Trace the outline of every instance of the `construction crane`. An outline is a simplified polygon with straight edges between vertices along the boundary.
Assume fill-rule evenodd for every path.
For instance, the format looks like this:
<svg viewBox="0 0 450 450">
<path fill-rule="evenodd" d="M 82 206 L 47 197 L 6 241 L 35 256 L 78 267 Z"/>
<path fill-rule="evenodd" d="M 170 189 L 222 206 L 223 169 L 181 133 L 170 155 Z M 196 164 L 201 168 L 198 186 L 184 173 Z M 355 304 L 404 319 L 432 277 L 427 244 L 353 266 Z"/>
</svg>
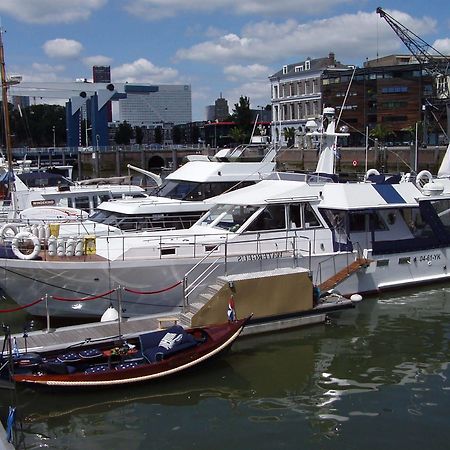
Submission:
<svg viewBox="0 0 450 450">
<path fill-rule="evenodd" d="M 450 102 L 449 79 L 450 59 L 445 55 L 440 52 L 390 15 L 379 6 L 376 11 L 388 24 L 402 41 L 423 68 L 435 81 L 436 85 L 436 94 L 437 100 L 446 103 L 447 121 L 447 138 L 450 134 Z"/>
<path fill-rule="evenodd" d="M 450 99 L 450 95 L 447 76 L 448 77 L 450 65 L 450 60 L 447 56 L 443 54 L 395 19 L 379 6 L 376 11 L 389 25 L 402 41 L 417 60 L 431 76 L 436 77 L 438 82 L 437 89 L 438 98 Z"/>
</svg>

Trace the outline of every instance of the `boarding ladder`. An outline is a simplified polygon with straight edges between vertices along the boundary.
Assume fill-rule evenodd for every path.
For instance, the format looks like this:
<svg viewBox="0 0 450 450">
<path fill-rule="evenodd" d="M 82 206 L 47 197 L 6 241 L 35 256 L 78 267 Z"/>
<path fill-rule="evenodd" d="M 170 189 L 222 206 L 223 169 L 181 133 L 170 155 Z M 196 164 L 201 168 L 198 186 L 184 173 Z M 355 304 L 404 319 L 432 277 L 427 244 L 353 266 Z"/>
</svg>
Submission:
<svg viewBox="0 0 450 450">
<path fill-rule="evenodd" d="M 318 286 L 321 292 L 326 292 L 332 289 L 362 268 L 366 267 L 370 264 L 371 260 L 363 257 L 359 257 L 352 262 L 347 266 L 341 270 L 337 272 L 337 273 L 320 284 Z"/>
</svg>

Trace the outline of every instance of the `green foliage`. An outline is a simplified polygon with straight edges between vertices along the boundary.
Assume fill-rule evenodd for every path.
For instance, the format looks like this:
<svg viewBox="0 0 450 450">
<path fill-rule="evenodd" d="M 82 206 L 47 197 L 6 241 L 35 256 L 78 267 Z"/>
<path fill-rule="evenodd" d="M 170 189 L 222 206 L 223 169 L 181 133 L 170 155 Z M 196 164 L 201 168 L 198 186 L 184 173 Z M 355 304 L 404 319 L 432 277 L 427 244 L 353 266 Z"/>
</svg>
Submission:
<svg viewBox="0 0 450 450">
<path fill-rule="evenodd" d="M 57 105 L 51 105 L 43 104 L 41 105 L 34 105 L 22 109 L 22 111 L 12 109 L 12 105 L 10 105 L 10 125 L 12 137 L 12 143 L 13 147 L 53 147 L 53 126 L 55 132 L 54 134 L 56 146 L 62 146 L 66 145 L 66 130 L 65 107 Z"/>
<path fill-rule="evenodd" d="M 240 132 L 236 131 L 232 135 L 230 129 L 230 135 L 233 139 L 237 136 L 236 143 L 241 143 L 245 142 L 249 140 L 252 129 L 252 119 L 250 107 L 250 99 L 245 96 L 240 96 L 239 103 L 235 103 L 234 106 L 233 112 L 231 116 L 232 120 L 236 123 L 236 127 Z"/>
<path fill-rule="evenodd" d="M 283 133 L 284 137 L 287 142 L 287 146 L 291 148 L 294 144 L 295 138 L 295 128 L 293 127 L 288 127 L 283 129 Z"/>
<path fill-rule="evenodd" d="M 144 134 L 141 127 L 137 126 L 134 129 L 136 144 L 141 145 L 143 142 Z"/>
<path fill-rule="evenodd" d="M 232 141 L 233 142 L 237 144 L 241 144 L 247 141 L 247 133 L 240 128 L 238 127 L 234 127 L 229 131 L 229 135 Z"/>
<path fill-rule="evenodd" d="M 378 139 L 380 143 L 385 143 L 386 140 L 390 137 L 394 135 L 395 133 L 387 128 L 381 124 L 378 124 L 370 131 L 369 136 Z"/>
<path fill-rule="evenodd" d="M 159 126 L 155 128 L 155 136 L 154 134 L 155 143 L 159 144 L 163 144 L 163 128 L 160 126 Z"/>
<path fill-rule="evenodd" d="M 119 125 L 114 138 L 116 143 L 120 145 L 120 144 L 125 145 L 129 145 L 131 140 L 133 137 L 133 129 L 130 124 L 128 124 L 125 120 L 123 123 L 119 124 Z"/>
</svg>

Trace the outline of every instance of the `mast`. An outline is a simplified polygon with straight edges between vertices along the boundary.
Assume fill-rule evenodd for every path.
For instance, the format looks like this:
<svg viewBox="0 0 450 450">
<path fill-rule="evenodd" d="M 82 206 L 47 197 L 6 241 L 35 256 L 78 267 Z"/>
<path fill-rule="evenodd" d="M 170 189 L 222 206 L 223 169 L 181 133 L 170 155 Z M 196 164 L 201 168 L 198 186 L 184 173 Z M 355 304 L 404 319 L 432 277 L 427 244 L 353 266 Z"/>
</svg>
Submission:
<svg viewBox="0 0 450 450">
<path fill-rule="evenodd" d="M 5 144 L 6 151 L 8 162 L 8 170 L 12 175 L 12 154 L 11 139 L 10 126 L 8 105 L 7 94 L 7 83 L 5 65 L 4 51 L 3 42 L 3 30 L 4 29 L 0 28 L 0 72 L 1 78 L 2 100 L 2 105 L 4 122 Z"/>
</svg>

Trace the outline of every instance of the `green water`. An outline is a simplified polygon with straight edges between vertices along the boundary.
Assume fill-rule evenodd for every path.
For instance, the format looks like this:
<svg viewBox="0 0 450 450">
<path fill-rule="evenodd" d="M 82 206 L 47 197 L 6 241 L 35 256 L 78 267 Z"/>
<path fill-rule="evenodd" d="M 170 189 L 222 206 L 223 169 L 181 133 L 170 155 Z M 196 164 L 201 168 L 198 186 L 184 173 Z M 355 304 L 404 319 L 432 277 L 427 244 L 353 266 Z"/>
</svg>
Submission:
<svg viewBox="0 0 450 450">
<path fill-rule="evenodd" d="M 365 450 L 378 449 L 439 450 L 449 448 L 450 430 L 448 423 L 450 403 L 450 287 L 439 285 L 430 289 L 412 290 L 366 299 L 354 310 L 343 311 L 328 324 L 280 333 L 240 338 L 228 354 L 192 372 L 158 383 L 85 393 L 79 392 L 53 394 L 20 389 L 16 399 L 23 430 L 20 435 L 27 448 L 76 449 L 302 449 Z M 5 405 L 11 394 L 2 392 L 2 400 Z"/>
</svg>

